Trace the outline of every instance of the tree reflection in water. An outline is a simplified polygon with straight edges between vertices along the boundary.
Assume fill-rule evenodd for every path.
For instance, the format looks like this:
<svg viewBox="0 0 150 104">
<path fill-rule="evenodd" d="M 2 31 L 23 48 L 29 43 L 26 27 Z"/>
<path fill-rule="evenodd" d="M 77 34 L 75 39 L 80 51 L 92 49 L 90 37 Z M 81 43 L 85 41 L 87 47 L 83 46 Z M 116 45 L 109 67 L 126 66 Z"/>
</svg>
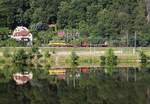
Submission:
<svg viewBox="0 0 150 104">
<path fill-rule="evenodd" d="M 67 70 L 66 78 L 64 79 L 58 79 L 55 75 L 55 82 L 52 78 L 52 76 L 48 75 L 48 68 L 39 67 L 39 68 L 24 66 L 25 69 L 31 70 L 34 74 L 34 76 L 33 80 L 24 85 L 18 86 L 16 84 L 12 79 L 11 77 L 13 72 L 19 71 L 17 69 L 23 68 L 22 66 L 16 66 L 14 65 L 10 67 L 5 67 L 6 71 L 2 70 L 0 72 L 1 83 L 0 84 L 0 104 L 55 104 L 145 104 L 147 103 L 149 98 L 148 94 L 150 86 L 150 68 L 145 68 L 141 69 L 135 68 L 117 68 L 113 69 L 113 71 L 112 75 L 106 74 L 104 70 L 104 68 L 91 68 L 90 67 L 89 72 L 85 73 L 81 72 L 80 69 Z M 135 71 L 136 73 L 136 78 L 135 75 Z"/>
</svg>

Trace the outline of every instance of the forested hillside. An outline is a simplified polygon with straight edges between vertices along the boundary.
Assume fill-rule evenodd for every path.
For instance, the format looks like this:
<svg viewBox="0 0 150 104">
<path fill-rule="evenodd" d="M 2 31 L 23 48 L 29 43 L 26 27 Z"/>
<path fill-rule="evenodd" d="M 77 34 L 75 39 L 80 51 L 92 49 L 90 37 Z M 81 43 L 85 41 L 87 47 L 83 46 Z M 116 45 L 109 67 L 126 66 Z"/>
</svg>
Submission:
<svg viewBox="0 0 150 104">
<path fill-rule="evenodd" d="M 111 42 L 114 46 L 118 46 L 119 44 L 123 46 L 134 46 L 134 42 L 135 34 L 137 35 L 136 40 L 137 38 L 137 46 L 149 46 L 150 44 L 150 7 L 150 2 L 145 0 L 0 0 L 0 27 L 8 27 L 13 30 L 16 26 L 21 25 L 25 26 L 30 27 L 38 23 L 57 24 L 58 29 L 78 29 L 80 32 L 80 36 L 83 37 L 86 35 L 91 43 L 99 43 L 99 41 L 104 40 Z"/>
</svg>

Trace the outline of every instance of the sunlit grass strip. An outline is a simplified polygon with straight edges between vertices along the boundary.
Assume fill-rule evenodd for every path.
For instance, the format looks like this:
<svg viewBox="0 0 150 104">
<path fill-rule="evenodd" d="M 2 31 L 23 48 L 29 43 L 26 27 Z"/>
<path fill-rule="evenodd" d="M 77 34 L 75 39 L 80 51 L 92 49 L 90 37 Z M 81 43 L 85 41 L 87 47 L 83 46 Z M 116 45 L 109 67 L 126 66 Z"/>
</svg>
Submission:
<svg viewBox="0 0 150 104">
<path fill-rule="evenodd" d="M 120 48 L 113 48 L 117 50 L 123 49 L 121 50 L 126 53 L 118 54 L 119 55 L 115 54 L 118 56 L 118 64 L 120 65 L 124 65 L 122 64 L 127 65 L 125 64 L 131 65 L 129 64 L 138 65 L 139 63 L 139 55 L 138 53 L 134 54 L 132 52 L 132 48 L 128 48 L 124 49 Z M 40 63 L 44 65 L 45 64 L 51 64 L 51 66 L 56 66 L 56 56 L 58 59 L 57 58 L 58 62 L 58 66 L 67 66 L 69 65 L 69 61 L 68 60 L 69 54 L 62 56 L 57 56 L 57 54 L 53 54 L 55 55 L 52 55 L 52 57 L 46 57 L 45 60 L 42 56 L 39 60 Z M 81 66 L 88 65 L 86 66 L 96 65 L 96 66 L 100 65 L 100 55 L 98 54 L 92 54 L 94 53 L 87 55 L 79 55 L 79 65 Z M 40 48 L 41 52 L 43 53 L 41 53 L 44 57 L 44 52 L 47 51 L 53 51 L 60 52 L 61 49 L 66 49 L 67 52 L 69 49 L 69 52 L 72 51 L 76 50 L 77 51 L 75 52 L 80 51 L 80 49 L 82 49 L 82 51 L 87 49 L 91 49 L 90 48 L 68 48 L 70 49 L 66 48 Z M 22 48 L 0 48 L 0 52 L 3 53 L 7 51 L 7 52 L 11 53 L 11 54 L 16 52 L 18 50 Z M 11 62 L 11 57 L 7 57 L 7 58 L 3 56 L 0 56 L 0 61 L 1 59 L 0 65 L 6 64 L 10 64 Z M 144 52 L 150 53 L 149 49 L 150 49 L 150 48 L 144 48 L 143 47 Z M 100 49 L 102 51 L 107 49 L 109 48 L 96 48 L 97 50 Z M 27 52 L 32 50 L 31 49 L 31 48 L 24 48 Z M 137 48 L 137 49 L 141 50 L 142 48 Z M 58 51 L 54 50 L 56 49 L 60 50 Z M 91 52 L 93 52 L 92 50 Z"/>
</svg>

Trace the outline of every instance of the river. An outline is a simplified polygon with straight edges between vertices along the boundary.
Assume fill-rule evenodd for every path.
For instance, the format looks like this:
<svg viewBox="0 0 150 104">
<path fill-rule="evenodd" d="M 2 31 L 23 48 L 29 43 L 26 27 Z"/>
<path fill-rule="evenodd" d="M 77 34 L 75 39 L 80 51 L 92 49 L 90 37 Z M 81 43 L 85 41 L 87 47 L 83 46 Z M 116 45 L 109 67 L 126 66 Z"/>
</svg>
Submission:
<svg viewBox="0 0 150 104">
<path fill-rule="evenodd" d="M 25 66 L 23 70 L 29 71 L 33 73 L 33 79 L 22 85 L 17 85 L 13 79 L 12 74 L 18 72 L 16 71 L 21 70 L 17 68 L 22 68 L 24 67 L 14 66 L 10 67 L 6 66 L 5 70 L 0 70 L 0 104 L 150 104 L 150 67 L 144 67 L 140 68 L 136 67 L 113 67 L 111 74 L 107 69 L 108 67 L 89 68 L 87 67 L 75 68 L 61 69 L 41 68 L 29 67 Z"/>
</svg>

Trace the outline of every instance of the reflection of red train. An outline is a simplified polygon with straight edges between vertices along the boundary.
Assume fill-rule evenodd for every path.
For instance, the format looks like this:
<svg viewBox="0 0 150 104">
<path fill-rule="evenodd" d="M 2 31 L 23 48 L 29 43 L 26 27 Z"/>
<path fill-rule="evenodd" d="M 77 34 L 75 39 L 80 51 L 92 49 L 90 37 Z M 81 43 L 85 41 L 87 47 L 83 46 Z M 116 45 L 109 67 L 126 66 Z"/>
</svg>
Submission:
<svg viewBox="0 0 150 104">
<path fill-rule="evenodd" d="M 62 79 L 65 80 L 67 71 L 67 69 L 62 69 L 58 68 L 56 69 L 51 69 L 49 70 L 49 74 L 50 76 L 54 76 L 58 78 L 58 79 Z M 80 73 L 86 74 L 89 73 L 89 69 L 90 71 L 89 67 L 80 67 L 78 70 L 77 74 L 76 72 L 76 77 L 80 77 Z M 68 69 L 68 71 L 69 71 L 69 70 Z"/>
<path fill-rule="evenodd" d="M 81 67 L 80 70 L 81 73 L 88 73 L 89 71 L 89 67 Z"/>
<path fill-rule="evenodd" d="M 65 79 L 66 71 L 65 69 L 50 69 L 49 71 L 49 75 L 53 76 L 57 76 L 58 79 Z"/>
</svg>

